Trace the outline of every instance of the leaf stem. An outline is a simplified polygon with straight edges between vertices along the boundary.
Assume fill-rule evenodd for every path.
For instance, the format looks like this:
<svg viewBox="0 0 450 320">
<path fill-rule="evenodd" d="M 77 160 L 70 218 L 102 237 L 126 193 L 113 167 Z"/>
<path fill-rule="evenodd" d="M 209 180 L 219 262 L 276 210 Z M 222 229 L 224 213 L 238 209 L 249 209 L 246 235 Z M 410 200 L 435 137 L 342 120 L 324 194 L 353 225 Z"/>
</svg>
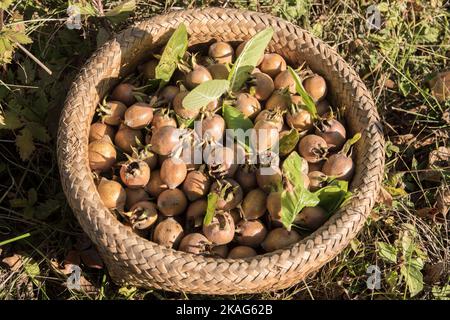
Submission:
<svg viewBox="0 0 450 320">
<path fill-rule="evenodd" d="M 52 71 L 47 67 L 36 57 L 24 47 L 20 44 L 21 43 L 16 42 L 16 45 L 26 54 L 34 61 L 43 69 L 50 75 L 52 75 Z"/>
</svg>

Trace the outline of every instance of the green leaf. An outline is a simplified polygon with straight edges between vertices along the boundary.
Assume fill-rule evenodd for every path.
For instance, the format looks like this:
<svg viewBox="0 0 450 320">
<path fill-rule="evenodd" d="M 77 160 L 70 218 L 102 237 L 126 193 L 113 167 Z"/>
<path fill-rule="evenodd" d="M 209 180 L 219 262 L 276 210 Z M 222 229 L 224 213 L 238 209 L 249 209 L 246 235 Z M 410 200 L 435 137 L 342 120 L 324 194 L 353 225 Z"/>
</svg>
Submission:
<svg viewBox="0 0 450 320">
<path fill-rule="evenodd" d="M 439 28 L 431 26 L 427 26 L 424 28 L 423 35 L 420 37 L 422 38 L 424 42 L 429 43 L 437 42 L 439 38 L 441 31 Z"/>
<path fill-rule="evenodd" d="M 313 99 L 309 95 L 304 88 L 302 84 L 302 81 L 297 73 L 289 66 L 288 65 L 288 69 L 292 76 L 296 85 L 296 91 L 301 97 L 305 105 L 304 106 L 305 108 L 312 116 L 315 119 L 319 118 L 319 117 L 316 106 Z"/>
<path fill-rule="evenodd" d="M 32 41 L 25 33 L 20 31 L 14 30 L 4 27 L 3 30 L 0 30 L 0 64 L 6 64 L 11 62 L 13 52 L 17 45 L 18 44 L 28 44 L 32 42 Z"/>
<path fill-rule="evenodd" d="M 315 193 L 320 200 L 319 206 L 326 210 L 329 215 L 330 215 L 336 211 L 346 199 L 350 197 L 352 193 L 348 191 L 348 182 L 339 180 L 334 180 L 328 185 L 316 191 Z"/>
<path fill-rule="evenodd" d="M 281 138 L 279 142 L 279 152 L 281 156 L 284 156 L 290 154 L 295 148 L 300 138 L 300 135 L 297 130 L 293 129 L 289 132 L 289 133 Z"/>
<path fill-rule="evenodd" d="M 211 102 L 216 100 L 228 90 L 229 86 L 228 80 L 211 80 L 204 82 L 199 85 L 187 94 L 187 96 L 183 99 L 182 103 L 183 107 L 187 109 L 198 110 L 207 105 Z"/>
<path fill-rule="evenodd" d="M 385 186 L 384 188 L 394 197 L 399 196 L 406 196 L 409 194 L 403 189 L 405 188 L 397 188 L 389 186 Z"/>
<path fill-rule="evenodd" d="M 32 41 L 30 37 L 24 33 L 15 31 L 12 31 L 8 36 L 11 41 L 13 42 L 17 42 L 21 44 L 28 44 L 32 43 Z"/>
<path fill-rule="evenodd" d="M 169 82 L 173 74 L 177 67 L 178 62 L 182 59 L 187 49 L 188 45 L 188 38 L 186 26 L 182 22 L 171 36 L 166 46 L 165 47 L 160 60 L 156 68 L 155 73 L 156 78 L 162 80 L 161 84 Z"/>
<path fill-rule="evenodd" d="M 232 106 L 224 104 L 222 107 L 222 114 L 226 124 L 227 129 L 231 129 L 235 130 L 238 129 L 242 129 L 245 131 L 254 127 L 252 121 L 236 108 Z"/>
<path fill-rule="evenodd" d="M 387 156 L 390 157 L 395 153 L 399 153 L 400 151 L 399 147 L 393 144 L 391 141 L 387 141 L 385 145 L 385 151 Z"/>
<path fill-rule="evenodd" d="M 5 111 L 3 115 L 4 117 L 4 123 L 2 124 L 0 124 L 0 129 L 4 129 L 13 130 L 17 129 L 23 126 L 23 125 L 19 117 L 15 112 L 9 111 Z"/>
<path fill-rule="evenodd" d="M 12 59 L 12 55 L 13 51 L 12 51 L 14 48 L 8 39 L 3 38 L 3 40 L 0 36 L 0 64 L 8 64 L 10 63 Z"/>
<path fill-rule="evenodd" d="M 69 2 L 69 6 L 75 6 L 78 8 L 81 15 L 90 16 L 94 16 L 94 17 L 99 15 L 97 10 L 90 2 L 86 1 L 81 2 L 77 1 L 78 2 L 70 1 Z"/>
<path fill-rule="evenodd" d="M 423 276 L 420 270 L 408 264 L 403 264 L 400 269 L 400 272 L 403 276 L 407 285 L 408 291 L 410 292 L 410 296 L 413 297 L 423 290 Z"/>
<path fill-rule="evenodd" d="M 43 220 L 47 218 L 53 213 L 57 211 L 61 206 L 60 202 L 58 200 L 52 199 L 47 199 L 45 202 L 41 203 L 36 207 L 36 211 L 35 216 L 38 219 Z"/>
<path fill-rule="evenodd" d="M 136 1 L 134 0 L 130 0 L 128 1 L 123 1 L 113 8 L 105 13 L 105 17 L 109 19 L 110 21 L 114 23 L 118 23 L 124 20 L 136 10 Z"/>
<path fill-rule="evenodd" d="M 180 128 L 192 128 L 194 123 L 196 119 L 197 118 L 185 119 L 181 117 L 177 114 L 176 113 L 176 117 L 179 129 Z"/>
<path fill-rule="evenodd" d="M 303 159 L 302 159 L 295 150 L 287 157 L 283 163 L 282 171 L 286 181 L 286 186 L 282 192 L 281 197 L 281 220 L 286 229 L 290 230 L 296 216 L 304 207 L 315 206 L 319 204 L 319 199 L 316 194 L 310 192 L 304 185 L 303 177 L 300 171 Z"/>
<path fill-rule="evenodd" d="M 30 84 L 34 82 L 36 75 L 36 64 L 31 61 L 33 60 L 29 59 L 26 59 L 22 64 L 22 68 L 17 69 L 17 77 L 23 85 L 24 84 Z"/>
<path fill-rule="evenodd" d="M 129 299 L 133 299 L 134 296 L 137 292 L 137 288 L 135 287 L 128 287 L 124 286 L 124 287 L 119 288 L 118 293 L 123 296 L 128 300 Z"/>
<path fill-rule="evenodd" d="M 46 128 L 40 124 L 36 122 L 30 122 L 25 125 L 25 126 L 32 134 L 33 137 L 37 140 L 44 143 L 48 142 L 50 139 L 50 137 L 48 133 Z"/>
<path fill-rule="evenodd" d="M 5 33 L 6 32 L 0 32 L 0 53 L 2 53 L 2 54 L 7 51 L 10 51 L 14 49 L 14 47 L 10 40 Z"/>
<path fill-rule="evenodd" d="M 220 195 L 218 193 L 212 192 L 213 193 L 209 193 L 207 199 L 207 210 L 204 219 L 203 224 L 205 225 L 209 225 L 213 219 L 217 204 Z"/>
<path fill-rule="evenodd" d="M 16 139 L 16 145 L 19 151 L 20 156 L 23 161 L 25 161 L 29 159 L 32 154 L 35 150 L 35 146 L 33 141 L 33 137 L 31 133 L 31 131 L 26 128 L 23 128 L 17 136 Z"/>
<path fill-rule="evenodd" d="M 438 300 L 450 300 L 450 284 L 446 284 L 448 285 L 444 285 L 441 289 L 439 286 L 433 286 L 432 291 L 433 296 Z"/>
<path fill-rule="evenodd" d="M 340 152 L 345 155 L 347 155 L 350 150 L 351 147 L 360 140 L 361 137 L 361 133 L 358 132 L 350 139 L 346 141 Z"/>
<path fill-rule="evenodd" d="M 31 258 L 29 258 L 25 261 L 24 266 L 25 273 L 31 278 L 31 279 L 33 283 L 37 286 L 41 285 L 40 284 L 40 282 L 37 278 L 40 274 L 40 270 L 38 262 Z"/>
<path fill-rule="evenodd" d="M 272 28 L 266 28 L 257 34 L 249 40 L 248 40 L 241 53 L 235 62 L 229 74 L 228 80 L 230 81 L 230 87 L 233 92 L 239 91 L 257 64 L 262 55 L 263 55 L 266 48 L 271 39 L 274 32 Z"/>
<path fill-rule="evenodd" d="M 402 225 L 402 229 L 399 235 L 399 238 L 400 246 L 402 250 L 402 254 L 406 262 L 409 263 L 413 257 L 417 244 L 415 243 L 414 239 L 417 234 L 417 233 L 414 226 L 410 224 L 406 223 Z"/>
<path fill-rule="evenodd" d="M 395 270 L 391 270 L 386 276 L 386 282 L 389 286 L 392 289 L 396 288 L 398 283 L 399 277 L 398 272 Z"/>
<path fill-rule="evenodd" d="M 396 247 L 388 243 L 382 242 L 376 242 L 376 244 L 378 251 L 379 256 L 384 260 L 388 262 L 396 264 L 397 262 L 397 257 L 398 251 Z"/>
</svg>

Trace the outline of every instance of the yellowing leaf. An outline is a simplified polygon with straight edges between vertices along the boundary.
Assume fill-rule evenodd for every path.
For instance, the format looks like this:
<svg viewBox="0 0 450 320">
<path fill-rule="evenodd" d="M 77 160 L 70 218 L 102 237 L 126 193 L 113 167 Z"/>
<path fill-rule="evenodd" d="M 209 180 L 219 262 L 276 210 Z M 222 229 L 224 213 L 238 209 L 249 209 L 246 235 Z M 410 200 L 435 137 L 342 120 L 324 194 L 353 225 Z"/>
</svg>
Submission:
<svg viewBox="0 0 450 320">
<path fill-rule="evenodd" d="M 38 262 L 31 258 L 29 258 L 25 261 L 24 265 L 24 269 L 26 273 L 30 278 L 35 285 L 38 286 L 40 285 L 40 281 L 36 278 L 40 275 L 40 270 Z"/>
<path fill-rule="evenodd" d="M 444 285 L 441 289 L 439 286 L 433 286 L 432 291 L 434 298 L 436 298 L 438 300 L 450 300 L 450 284 L 446 284 L 448 285 Z"/>
<path fill-rule="evenodd" d="M 423 290 L 423 276 L 420 270 L 419 270 L 413 266 L 408 264 L 405 264 L 401 266 L 400 271 L 404 278 L 408 288 L 409 293 L 410 291 L 410 296 L 413 297 Z"/>
<path fill-rule="evenodd" d="M 79 12 L 81 15 L 92 16 L 99 16 L 97 8 L 87 1 L 79 2 L 81 1 L 69 1 L 69 6 L 74 6 L 78 8 Z"/>
<path fill-rule="evenodd" d="M 377 251 L 381 258 L 386 261 L 389 262 L 393 263 L 397 263 L 397 255 L 398 251 L 396 247 L 388 243 L 382 242 L 376 242 L 377 247 L 378 251 Z"/>
<path fill-rule="evenodd" d="M 25 161 L 29 159 L 32 154 L 35 150 L 35 146 L 33 141 L 33 137 L 30 131 L 26 128 L 25 128 L 21 130 L 19 134 L 16 138 L 16 145 L 19 151 L 20 156 L 23 161 Z"/>
<path fill-rule="evenodd" d="M 14 32 L 10 34 L 9 37 L 13 42 L 17 42 L 21 44 L 28 44 L 32 43 L 32 40 L 25 33 L 17 32 L 16 32 L 12 31 Z"/>
<path fill-rule="evenodd" d="M 0 3 L 0 9 L 4 9 L 3 10 L 9 9 L 7 8 L 12 4 L 13 0 L 1 0 Z"/>
<path fill-rule="evenodd" d="M 16 113 L 9 111 L 5 111 L 3 114 L 3 123 L 0 124 L 0 129 L 3 129 L 14 130 L 19 128 L 23 125 L 18 116 Z"/>
<path fill-rule="evenodd" d="M 136 2 L 135 0 L 131 0 L 129 1 L 124 1 L 120 3 L 112 9 L 106 12 L 105 15 L 108 19 L 114 23 L 118 23 L 118 22 L 122 21 L 135 11 L 136 7 Z"/>
</svg>

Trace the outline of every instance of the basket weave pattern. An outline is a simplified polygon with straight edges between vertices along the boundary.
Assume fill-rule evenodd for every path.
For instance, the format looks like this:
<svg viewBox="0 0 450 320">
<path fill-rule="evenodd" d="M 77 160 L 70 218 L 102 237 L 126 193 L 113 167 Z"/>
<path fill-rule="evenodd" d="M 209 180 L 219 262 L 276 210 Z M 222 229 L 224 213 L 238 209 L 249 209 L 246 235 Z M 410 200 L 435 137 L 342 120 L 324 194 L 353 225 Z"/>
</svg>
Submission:
<svg viewBox="0 0 450 320">
<path fill-rule="evenodd" d="M 187 10 L 157 17 L 137 24 L 125 30 L 101 47 L 86 64 L 74 82 L 66 100 L 59 124 L 58 141 L 58 160 L 62 184 L 69 203 L 82 227 L 97 247 L 115 282 L 174 291 L 207 294 L 228 294 L 251 293 L 280 289 L 293 285 L 335 257 L 361 229 L 374 204 L 379 188 L 384 166 L 384 142 L 379 117 L 370 93 L 357 75 L 335 51 L 300 28 L 272 16 L 253 12 L 214 8 L 202 10 Z M 334 106 L 346 106 L 345 119 L 350 133 L 361 132 L 362 137 L 353 151 L 356 162 L 356 171 L 351 187 L 354 193 L 352 200 L 331 217 L 321 228 L 300 242 L 285 249 L 251 258 L 234 260 L 210 258 L 167 249 L 137 235 L 121 223 L 104 207 L 96 189 L 89 167 L 87 155 L 89 129 L 97 104 L 109 90 L 146 58 L 152 49 L 162 46 L 181 22 L 187 26 L 190 44 L 205 43 L 214 39 L 226 41 L 246 40 L 268 26 L 273 27 L 275 32 L 268 51 L 280 53 L 290 64 L 299 65 L 303 62 L 326 79 L 332 94 L 331 101 Z"/>
</svg>

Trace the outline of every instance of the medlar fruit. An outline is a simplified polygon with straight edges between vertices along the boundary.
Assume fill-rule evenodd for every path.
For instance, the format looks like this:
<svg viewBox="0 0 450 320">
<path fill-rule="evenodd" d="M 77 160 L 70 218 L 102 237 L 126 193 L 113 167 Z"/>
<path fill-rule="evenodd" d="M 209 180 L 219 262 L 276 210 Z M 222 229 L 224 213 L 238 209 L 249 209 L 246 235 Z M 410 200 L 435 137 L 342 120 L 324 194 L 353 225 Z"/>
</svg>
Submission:
<svg viewBox="0 0 450 320">
<path fill-rule="evenodd" d="M 180 214 L 186 210 L 188 203 L 186 197 L 182 191 L 178 189 L 169 189 L 164 191 L 158 196 L 157 201 L 157 206 L 159 211 L 166 216 L 175 216 Z"/>
<path fill-rule="evenodd" d="M 150 177 L 150 169 L 146 162 L 139 160 L 129 162 L 122 165 L 120 169 L 120 176 L 123 183 L 128 187 L 133 189 L 142 188 L 146 186 L 149 181 Z"/>
<path fill-rule="evenodd" d="M 210 241 L 216 245 L 223 245 L 228 243 L 232 241 L 234 237 L 235 229 L 234 221 L 228 211 L 216 211 L 212 220 L 210 224 L 207 225 L 203 224 L 203 233 L 208 239 Z"/>
<path fill-rule="evenodd" d="M 229 252 L 228 257 L 230 259 L 242 259 L 256 256 L 257 255 L 256 251 L 252 248 L 247 246 L 238 246 L 234 248 Z"/>
<path fill-rule="evenodd" d="M 160 175 L 162 182 L 166 184 L 170 189 L 174 189 L 183 183 L 187 175 L 187 169 L 186 165 L 182 159 L 176 158 L 169 158 L 164 160 L 161 166 L 160 171 Z"/>
<path fill-rule="evenodd" d="M 270 252 L 284 248 L 285 248 L 301 240 L 301 236 L 297 232 L 293 230 L 289 231 L 283 228 L 277 228 L 270 231 L 261 245 L 266 252 Z"/>
<path fill-rule="evenodd" d="M 172 248 L 177 249 L 178 245 L 183 237 L 184 233 L 182 226 L 173 218 L 166 218 L 157 225 L 154 231 L 153 237 L 153 241 L 159 244 L 168 248 Z"/>
</svg>

